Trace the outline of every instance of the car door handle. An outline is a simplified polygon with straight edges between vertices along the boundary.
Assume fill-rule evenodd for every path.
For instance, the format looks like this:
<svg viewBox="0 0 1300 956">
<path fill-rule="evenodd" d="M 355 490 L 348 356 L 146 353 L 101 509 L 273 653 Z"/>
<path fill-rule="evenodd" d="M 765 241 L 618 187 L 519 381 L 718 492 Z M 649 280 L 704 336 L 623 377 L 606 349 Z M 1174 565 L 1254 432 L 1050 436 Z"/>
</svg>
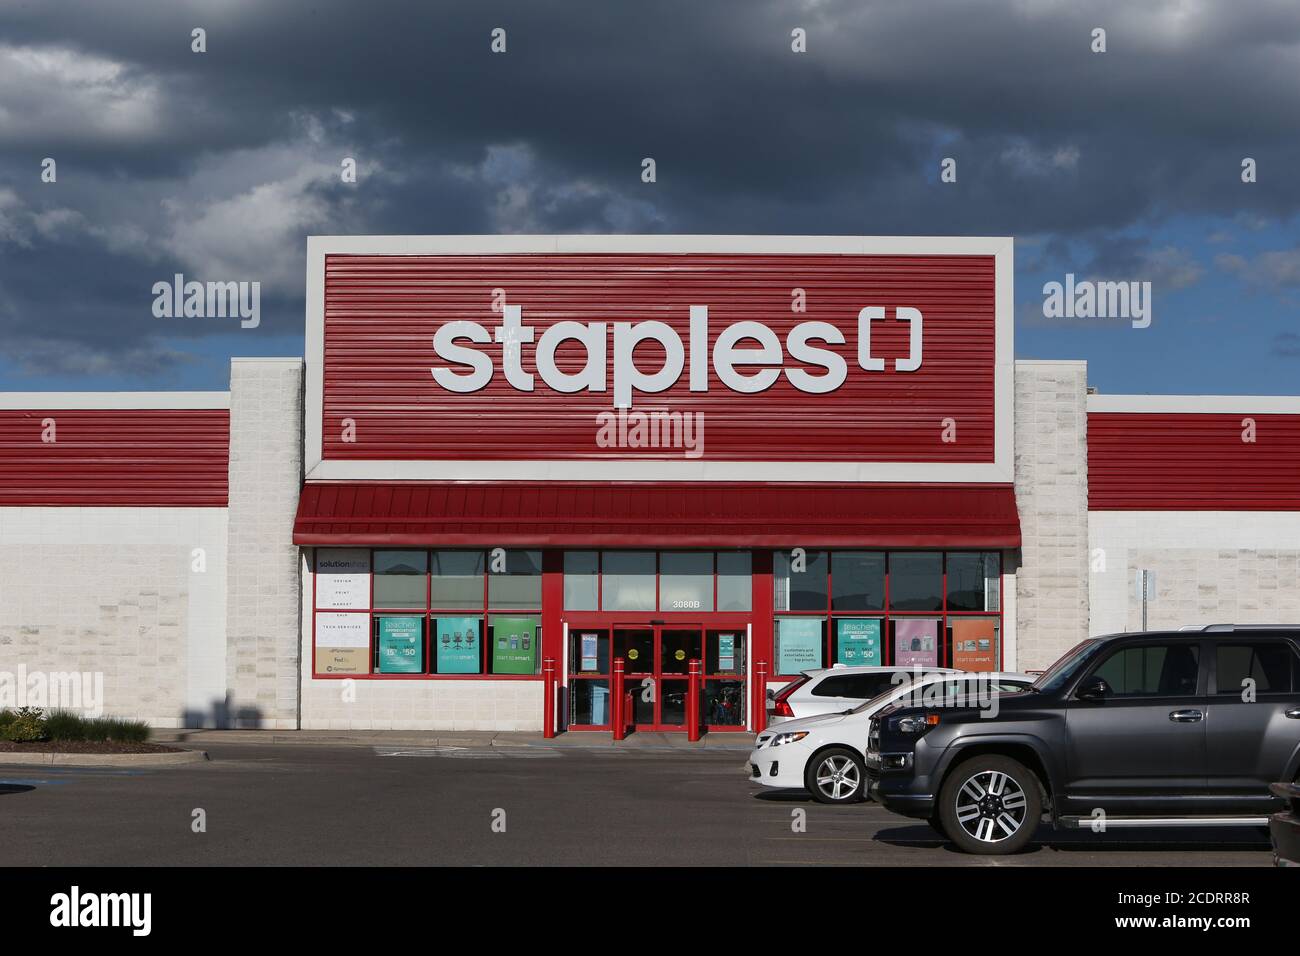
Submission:
<svg viewBox="0 0 1300 956">
<path fill-rule="evenodd" d="M 1300 719 L 1300 708 L 1293 708 L 1285 712 L 1285 717 L 1293 719 Z"/>
<path fill-rule="evenodd" d="M 1197 722 L 1203 719 L 1203 712 L 1199 710 L 1178 710 L 1169 713 L 1169 720 L 1176 722 Z"/>
</svg>

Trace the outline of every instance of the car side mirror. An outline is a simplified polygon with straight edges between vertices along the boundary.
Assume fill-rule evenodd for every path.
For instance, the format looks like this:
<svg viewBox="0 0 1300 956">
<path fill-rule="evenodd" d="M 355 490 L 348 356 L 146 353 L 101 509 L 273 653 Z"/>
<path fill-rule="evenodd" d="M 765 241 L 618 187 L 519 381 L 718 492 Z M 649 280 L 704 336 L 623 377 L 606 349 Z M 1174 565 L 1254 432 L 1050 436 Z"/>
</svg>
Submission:
<svg viewBox="0 0 1300 956">
<path fill-rule="evenodd" d="M 775 689 L 769 688 L 766 692 L 766 699 L 769 701 L 774 701 L 776 698 L 776 693 Z"/>
<path fill-rule="evenodd" d="M 1093 702 L 1101 702 L 1110 694 L 1110 688 L 1106 681 L 1099 676 L 1094 675 L 1085 680 L 1077 690 L 1076 695 L 1078 699 Z"/>
</svg>

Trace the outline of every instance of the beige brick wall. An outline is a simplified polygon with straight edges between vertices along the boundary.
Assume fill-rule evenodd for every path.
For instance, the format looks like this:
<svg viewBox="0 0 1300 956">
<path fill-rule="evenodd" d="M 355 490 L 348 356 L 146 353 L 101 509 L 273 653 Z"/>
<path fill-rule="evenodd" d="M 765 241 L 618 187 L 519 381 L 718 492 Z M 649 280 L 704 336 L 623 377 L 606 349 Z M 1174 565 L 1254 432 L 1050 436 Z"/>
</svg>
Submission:
<svg viewBox="0 0 1300 956">
<path fill-rule="evenodd" d="M 224 706 L 225 648 L 224 644 L 226 514 L 221 508 L 122 508 L 34 507 L 0 509 L 0 672 L 30 675 L 75 672 L 101 676 L 104 714 L 144 720 L 157 727 L 214 726 Z M 201 570 L 196 570 L 194 549 L 203 548 Z"/>
<path fill-rule="evenodd" d="M 1148 627 L 1152 629 L 1221 623 L 1300 623 L 1300 514 L 1293 512 L 1095 512 L 1090 515 L 1090 542 L 1092 549 L 1090 632 L 1094 635 L 1141 628 L 1141 604 L 1135 585 L 1135 572 L 1144 569 L 1156 572 L 1156 595 L 1148 604 Z"/>
<path fill-rule="evenodd" d="M 1086 362 L 1016 361 L 1015 372 L 1015 484 L 1023 541 L 1020 566 L 1016 571 L 1016 668 L 1042 669 L 1088 633 L 1088 562 Z"/>
<path fill-rule="evenodd" d="M 232 359 L 231 368 L 228 629 L 227 677 L 235 726 L 287 729 L 298 726 L 300 591 L 297 548 L 292 544 L 292 529 L 302 477 L 303 362 L 299 359 Z"/>
</svg>

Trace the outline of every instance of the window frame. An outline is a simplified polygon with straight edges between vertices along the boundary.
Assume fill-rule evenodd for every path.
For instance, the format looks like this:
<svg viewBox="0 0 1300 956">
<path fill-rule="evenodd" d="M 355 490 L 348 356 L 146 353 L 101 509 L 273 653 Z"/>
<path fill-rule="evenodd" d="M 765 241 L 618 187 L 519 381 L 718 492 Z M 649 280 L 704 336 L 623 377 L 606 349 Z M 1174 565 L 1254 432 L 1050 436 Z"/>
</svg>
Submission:
<svg viewBox="0 0 1300 956">
<path fill-rule="evenodd" d="M 312 580 L 311 663 L 312 679 L 394 680 L 542 680 L 542 638 L 544 586 L 540 589 L 541 597 L 536 605 L 492 607 L 490 595 L 490 549 L 443 547 L 420 548 L 404 547 L 373 547 L 362 549 L 368 552 L 370 565 L 366 608 L 322 608 L 318 606 L 319 564 L 322 551 L 355 549 L 313 548 L 311 563 Z M 367 621 L 367 673 L 320 673 L 317 659 L 316 620 L 319 613 L 334 613 L 364 616 Z M 375 553 L 384 551 L 425 551 L 425 599 L 423 608 L 396 608 L 380 607 L 375 604 Z M 433 554 L 439 551 L 480 552 L 483 568 L 480 604 L 470 608 L 431 607 L 433 571 Z M 535 642 L 536 672 L 532 674 L 492 673 L 489 640 L 493 617 L 536 617 Z M 378 622 L 381 617 L 422 617 L 424 636 L 422 670 L 417 673 L 382 673 L 378 671 Z M 441 618 L 472 618 L 479 622 L 480 641 L 478 670 L 470 673 L 435 673 L 435 620 Z M 510 551 L 538 551 L 544 564 L 545 551 L 535 548 L 511 548 Z M 539 563 L 539 578 L 545 573 Z"/>
<path fill-rule="evenodd" d="M 920 548 L 873 549 L 858 547 L 813 549 L 827 555 L 826 606 L 820 609 L 784 610 L 777 608 L 779 553 L 789 553 L 789 549 L 772 549 L 772 620 L 773 654 L 771 680 L 792 679 L 799 675 L 777 671 L 779 660 L 776 644 L 778 621 L 783 617 L 819 617 L 824 623 L 822 659 L 824 669 L 833 667 L 838 659 L 838 627 L 836 623 L 840 618 L 880 620 L 881 648 L 881 666 L 896 667 L 891 623 L 904 619 L 937 619 L 937 667 L 952 667 L 954 656 L 949 624 L 956 619 L 988 618 L 995 622 L 997 641 L 995 672 L 1003 669 L 1005 657 L 1005 573 L 1006 559 L 1003 549 L 952 549 Z M 834 609 L 834 554 L 839 551 L 880 553 L 885 556 L 884 610 Z M 896 610 L 892 605 L 892 562 L 894 554 L 936 553 L 941 555 L 941 610 L 927 611 Z M 971 611 L 950 609 L 948 605 L 948 566 L 949 554 L 991 553 L 997 561 L 997 610 Z"/>
</svg>

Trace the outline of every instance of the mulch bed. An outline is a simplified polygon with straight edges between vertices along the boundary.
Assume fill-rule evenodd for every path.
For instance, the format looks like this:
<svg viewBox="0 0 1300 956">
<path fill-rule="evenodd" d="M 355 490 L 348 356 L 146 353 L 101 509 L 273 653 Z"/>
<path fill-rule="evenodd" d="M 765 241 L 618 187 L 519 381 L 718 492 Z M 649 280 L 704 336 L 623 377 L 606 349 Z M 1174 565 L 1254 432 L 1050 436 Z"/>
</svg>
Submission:
<svg viewBox="0 0 1300 956">
<path fill-rule="evenodd" d="M 183 748 L 151 743 L 133 743 L 106 741 L 99 742 L 79 741 L 46 741 L 27 743 L 19 743 L 0 740 L 0 753 L 73 753 L 96 754 L 137 754 L 178 752 Z"/>
</svg>

